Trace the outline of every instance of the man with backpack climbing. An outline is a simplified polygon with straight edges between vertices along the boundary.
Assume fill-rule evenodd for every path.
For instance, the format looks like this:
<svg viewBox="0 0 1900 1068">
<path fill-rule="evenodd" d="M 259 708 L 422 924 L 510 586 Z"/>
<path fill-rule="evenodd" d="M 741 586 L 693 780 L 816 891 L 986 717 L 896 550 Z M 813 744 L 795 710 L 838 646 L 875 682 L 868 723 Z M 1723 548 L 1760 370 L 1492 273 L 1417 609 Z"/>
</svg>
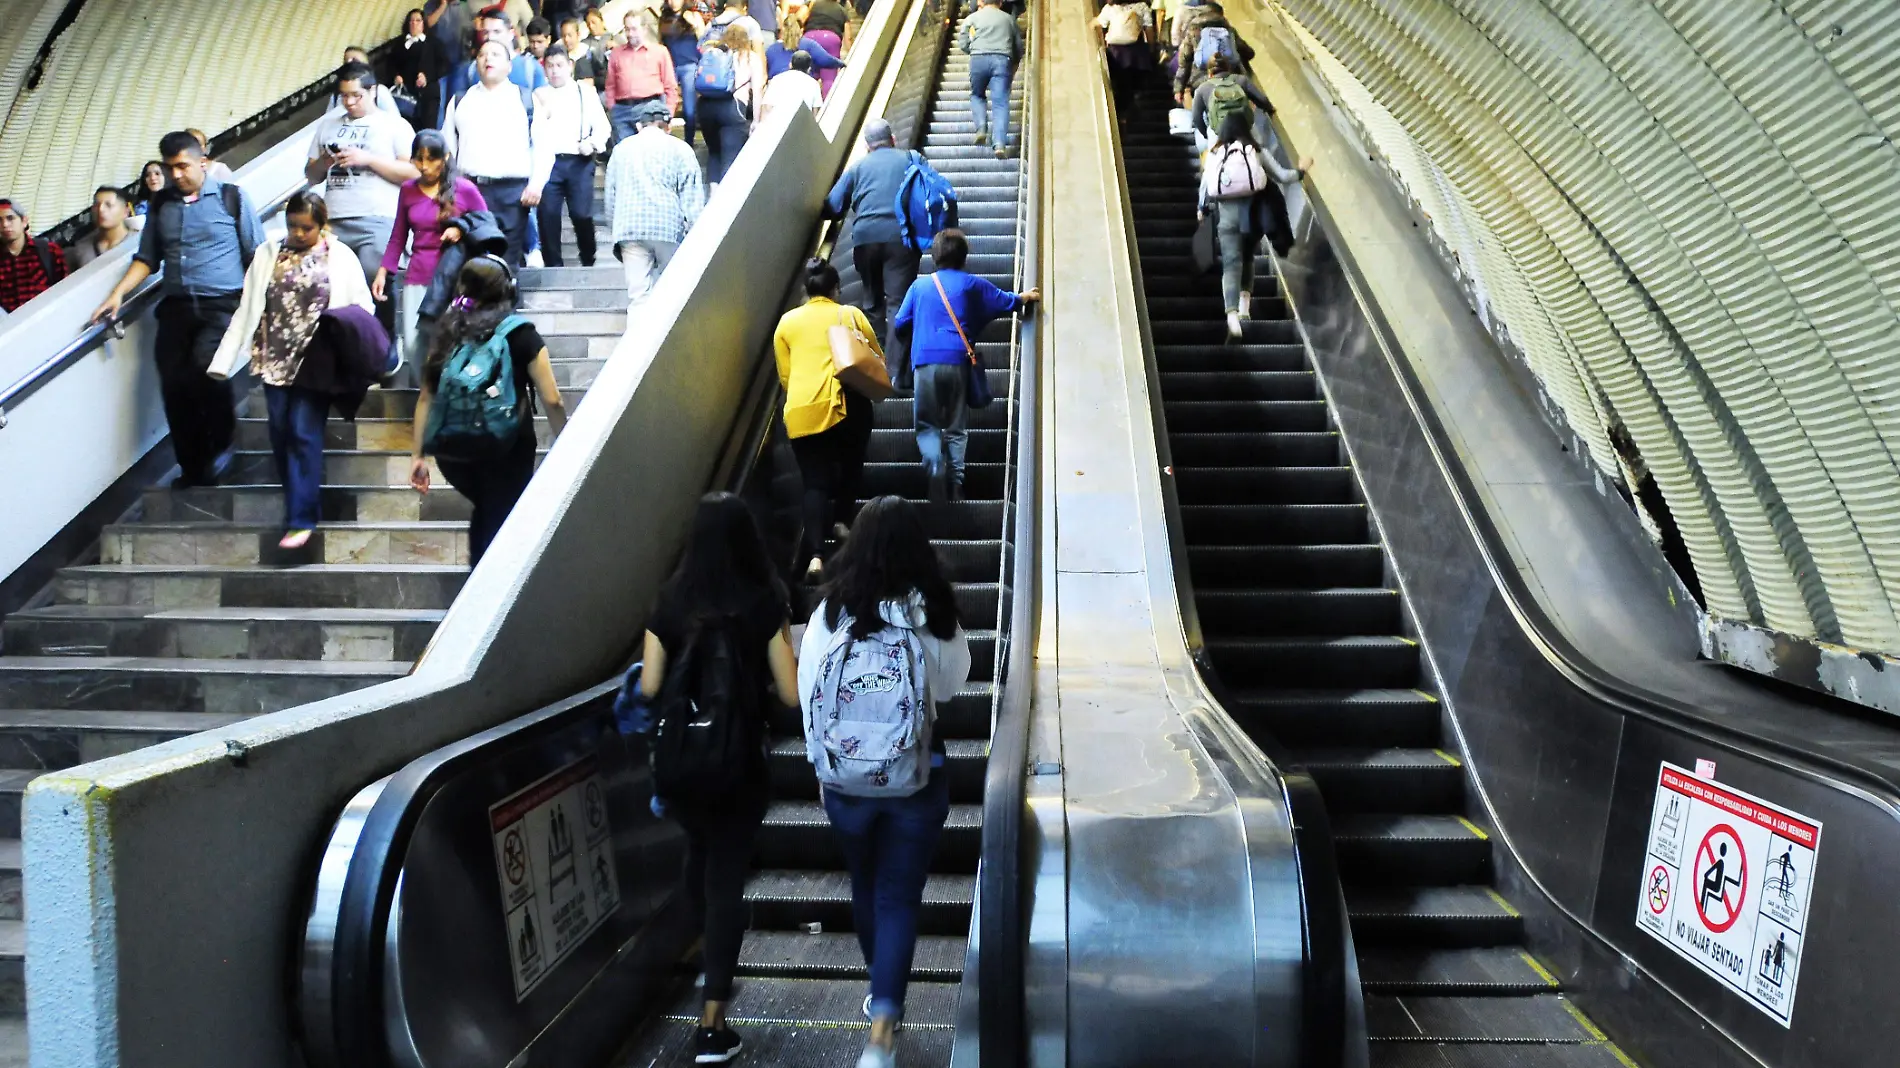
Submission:
<svg viewBox="0 0 1900 1068">
<path fill-rule="evenodd" d="M 239 305 L 246 272 L 264 234 L 243 188 L 206 176 L 204 147 L 189 131 L 166 133 L 158 151 L 171 184 L 153 197 L 138 249 L 123 276 L 92 316 L 92 322 L 108 322 L 118 315 L 122 301 L 152 274 L 162 269 L 162 298 L 156 309 L 157 331 L 154 346 L 161 396 L 180 472 L 174 487 L 211 485 L 229 465 L 236 426 L 235 407 L 229 384 L 209 378 L 206 372 Z"/>
<path fill-rule="evenodd" d="M 1194 93 L 1191 106 L 1191 122 L 1197 138 L 1197 146 L 1204 149 L 1216 131 L 1222 128 L 1229 114 L 1243 114 L 1251 125 L 1256 119 L 1254 108 L 1267 115 L 1272 115 L 1274 110 L 1268 98 L 1249 77 L 1235 70 L 1230 60 L 1224 55 L 1216 54 L 1207 62 L 1208 77 Z"/>
<path fill-rule="evenodd" d="M 1189 106 L 1194 94 L 1209 75 L 1209 63 L 1215 55 L 1224 57 L 1230 71 L 1238 71 L 1254 56 L 1254 50 L 1242 40 L 1224 16 L 1224 8 L 1215 0 L 1207 0 L 1196 17 L 1190 36 L 1184 36 L 1176 62 L 1174 88 L 1177 101 L 1183 108 Z"/>
<path fill-rule="evenodd" d="M 0 308 L 10 313 L 66 276 L 67 270 L 63 250 L 54 242 L 41 240 L 31 236 L 25 213 L 12 200 L 0 199 Z"/>
<path fill-rule="evenodd" d="M 889 341 L 888 316 L 892 303 L 901 299 L 917 276 L 921 255 L 940 230 L 956 224 L 954 188 L 918 153 L 897 149 L 894 132 L 888 120 L 878 118 L 866 123 L 864 139 L 869 151 L 840 177 L 826 199 L 827 214 L 836 219 L 850 212 L 853 262 L 860 277 L 864 295 L 863 309 L 883 343 Z"/>
</svg>

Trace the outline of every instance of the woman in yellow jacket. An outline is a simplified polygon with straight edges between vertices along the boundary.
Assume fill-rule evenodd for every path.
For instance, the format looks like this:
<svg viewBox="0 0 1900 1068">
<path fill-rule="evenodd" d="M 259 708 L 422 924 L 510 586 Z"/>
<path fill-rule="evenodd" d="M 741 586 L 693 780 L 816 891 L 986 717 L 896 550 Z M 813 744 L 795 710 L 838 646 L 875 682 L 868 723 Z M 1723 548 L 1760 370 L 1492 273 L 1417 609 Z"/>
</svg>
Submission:
<svg viewBox="0 0 1900 1068">
<path fill-rule="evenodd" d="M 784 422 L 803 481 L 801 548 L 808 560 L 807 579 L 815 582 L 822 577 L 824 544 L 835 523 L 847 528 L 855 511 L 862 471 L 873 427 L 874 401 L 845 386 L 836 376 L 828 337 L 831 326 L 852 326 L 876 350 L 876 336 L 862 310 L 838 302 L 840 282 L 838 271 L 823 259 L 813 258 L 805 263 L 807 303 L 782 315 L 774 334 L 777 370 L 785 395 Z"/>
</svg>

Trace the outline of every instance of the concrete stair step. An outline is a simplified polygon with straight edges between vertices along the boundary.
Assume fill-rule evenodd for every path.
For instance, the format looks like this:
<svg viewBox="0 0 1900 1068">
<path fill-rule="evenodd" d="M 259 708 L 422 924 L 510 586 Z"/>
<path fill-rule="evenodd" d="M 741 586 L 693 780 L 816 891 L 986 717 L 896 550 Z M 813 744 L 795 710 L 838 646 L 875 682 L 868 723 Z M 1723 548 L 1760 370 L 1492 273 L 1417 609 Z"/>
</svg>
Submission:
<svg viewBox="0 0 1900 1068">
<path fill-rule="evenodd" d="M 521 292 L 521 304 L 524 311 L 536 312 L 543 311 L 613 310 L 624 311 L 627 305 L 624 276 L 616 266 L 614 278 L 619 284 L 597 288 L 541 289 L 529 289 L 524 286 Z M 598 267 L 585 270 L 599 270 Z"/>
<path fill-rule="evenodd" d="M 624 294 L 626 281 L 623 268 L 615 261 L 603 265 L 597 262 L 594 267 L 568 266 L 557 268 L 523 268 L 518 273 L 520 288 L 525 293 L 536 290 L 575 290 L 604 289 L 617 290 Z M 610 256 L 603 239 L 602 246 L 603 255 Z"/>
<path fill-rule="evenodd" d="M 428 494 L 420 494 L 407 486 L 350 484 L 328 478 L 320 494 L 321 523 L 448 521 L 467 523 L 471 505 L 447 483 L 435 483 Z M 146 489 L 139 517 L 126 522 L 241 522 L 281 524 L 284 513 L 283 492 L 273 478 L 270 482 L 193 488 L 189 490 Z"/>
<path fill-rule="evenodd" d="M 311 563 L 467 564 L 468 552 L 465 524 L 452 521 L 361 521 L 320 525 L 304 548 L 284 551 L 277 544 L 283 530 L 281 523 L 188 522 L 146 523 L 109 526 L 101 538 L 101 563 L 163 566 L 195 564 L 289 566 Z"/>
<path fill-rule="evenodd" d="M 24 907 L 22 893 L 22 844 L 18 836 L 0 840 L 0 922 L 24 920 Z"/>
<path fill-rule="evenodd" d="M 0 656 L 0 703 L 11 706 L 63 709 L 177 711 L 256 715 L 316 701 L 407 675 L 412 663 L 405 661 L 242 660 L 121 657 L 26 657 Z"/>
<path fill-rule="evenodd" d="M 68 567 L 55 573 L 54 603 L 172 608 L 201 607 L 312 607 L 446 609 L 466 580 L 467 566 L 436 564 L 320 564 L 283 568 L 200 565 L 161 567 L 99 564 Z"/>
<path fill-rule="evenodd" d="M 368 392 L 358 413 L 359 418 L 381 419 L 392 418 L 402 419 L 413 417 L 418 390 L 414 388 L 396 388 L 392 389 L 373 389 Z M 267 418 L 266 403 L 261 388 L 248 393 L 239 406 L 240 417 Z M 563 400 L 571 415 L 584 396 L 584 391 L 564 391 Z M 602 359 L 611 354 L 612 344 L 593 357 Z M 585 356 L 585 345 L 581 345 L 575 355 Z M 573 342 L 585 342 L 585 338 L 568 338 L 563 340 Z M 550 343 L 551 357 L 554 344 Z"/>
<path fill-rule="evenodd" d="M 408 450 L 412 444 L 413 420 L 404 418 L 360 418 L 352 422 L 334 419 L 325 423 L 325 449 L 344 450 Z M 239 449 L 250 451 L 270 450 L 268 419 L 256 417 L 243 417 L 239 419 L 236 443 Z M 545 416 L 537 416 L 535 422 L 538 441 L 545 446 L 549 439 L 549 425 Z"/>
<path fill-rule="evenodd" d="M 0 711 L 0 766 L 51 771 L 126 753 L 168 740 L 224 726 L 249 718 L 244 714 L 156 711 L 9 708 Z M 5 918 L 6 842 L 0 839 L 0 918 Z"/>
<path fill-rule="evenodd" d="M 4 621 L 4 647 L 8 655 L 225 659 L 359 661 L 412 661 L 419 657 L 445 612 L 437 609 L 225 607 L 175 608 L 97 605 L 52 605 L 18 612 Z"/>
<path fill-rule="evenodd" d="M 524 309 L 524 313 L 546 339 L 561 336 L 585 336 L 589 337 L 610 336 L 616 340 L 625 332 L 627 324 L 627 312 L 623 306 L 618 310 L 558 310 Z"/>
</svg>

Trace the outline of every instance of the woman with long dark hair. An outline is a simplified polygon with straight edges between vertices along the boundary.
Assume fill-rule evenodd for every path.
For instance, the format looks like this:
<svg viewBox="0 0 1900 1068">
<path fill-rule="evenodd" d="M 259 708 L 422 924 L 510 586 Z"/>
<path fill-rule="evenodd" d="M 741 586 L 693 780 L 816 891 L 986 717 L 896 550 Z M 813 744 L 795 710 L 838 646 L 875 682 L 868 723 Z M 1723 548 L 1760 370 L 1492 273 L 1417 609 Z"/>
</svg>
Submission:
<svg viewBox="0 0 1900 1068">
<path fill-rule="evenodd" d="M 426 19 L 422 10 L 418 8 L 409 10 L 405 16 L 403 41 L 391 56 L 392 83 L 397 93 L 398 112 L 403 113 L 405 106 L 402 97 L 409 97 L 407 112 L 401 116 L 418 128 L 435 125 L 439 108 L 440 48 L 428 39 Z"/>
<path fill-rule="evenodd" d="M 284 208 L 286 231 L 283 241 L 269 240 L 260 245 L 246 274 L 240 303 L 207 370 L 212 377 L 226 380 L 247 362 L 263 384 L 267 410 L 269 438 L 284 497 L 285 531 L 278 545 L 285 550 L 302 549 L 318 527 L 324 464 L 324 428 L 332 396 L 297 383 L 324 312 L 350 306 L 374 313 L 354 252 L 327 232 L 328 212 L 323 196 L 311 190 L 291 195 Z"/>
<path fill-rule="evenodd" d="M 666 796 L 662 811 L 681 825 L 689 838 L 684 884 L 703 926 L 703 1007 L 696 1039 L 696 1063 L 724 1063 L 737 1055 L 743 1043 L 724 1020 L 747 920 L 743 894 L 754 843 L 771 797 L 766 753 L 768 692 L 783 706 L 796 706 L 796 667 L 790 637 L 787 592 L 776 571 L 758 523 L 741 498 L 729 493 L 714 493 L 701 498 L 681 562 L 661 590 L 647 624 L 639 692 L 650 703 L 666 699 L 666 688 L 692 685 L 685 670 L 668 675 L 669 657 L 685 657 L 689 648 L 715 630 L 721 631 L 736 654 L 736 682 L 744 697 L 736 711 L 753 714 L 742 727 L 747 738 L 744 767 L 730 769 L 737 787 L 693 797 Z"/>
<path fill-rule="evenodd" d="M 163 163 L 156 159 L 145 162 L 132 196 L 132 216 L 127 225 L 134 230 L 142 230 L 147 215 L 157 194 L 164 190 L 169 180 Z"/>
<path fill-rule="evenodd" d="M 875 333 L 860 308 L 839 303 L 840 276 L 824 259 L 813 258 L 806 261 L 806 304 L 783 314 L 773 335 L 778 373 L 786 397 L 783 420 L 803 481 L 801 558 L 807 562 L 807 577 L 814 580 L 823 574 L 823 548 L 835 521 L 848 523 L 855 502 L 873 426 L 873 401 L 838 380 L 832 358 L 829 330 L 840 324 L 854 329 L 879 355 Z"/>
<path fill-rule="evenodd" d="M 887 706 L 914 713 L 918 730 L 907 735 L 918 750 L 897 758 L 928 761 L 922 785 L 907 794 L 878 789 L 876 775 L 863 796 L 828 784 L 822 800 L 852 874 L 854 927 L 872 980 L 865 1007 L 872 1029 L 858 1068 L 893 1068 L 895 1032 L 903 1011 L 925 882 L 950 805 L 944 746 L 933 732 L 937 706 L 953 698 L 968 679 L 972 661 L 951 586 L 944 576 L 916 505 L 889 495 L 866 503 L 828 571 L 828 580 L 801 642 L 798 683 L 806 725 L 808 754 L 817 765 L 841 749 L 862 760 L 881 736 L 854 723 L 842 746 L 837 745 L 838 712 L 850 707 L 849 719 L 869 717 L 866 709 L 906 676 L 891 665 L 902 658 L 912 684 L 923 687 L 922 709 L 909 701 Z M 851 671 L 854 655 L 868 647 L 878 652 L 860 673 Z"/>
<path fill-rule="evenodd" d="M 404 357 L 419 362 L 426 351 L 426 340 L 418 336 L 418 311 L 437 267 L 442 245 L 460 240 L 461 230 L 448 227 L 449 221 L 471 211 L 484 211 L 488 208 L 477 186 L 456 172 L 441 131 L 426 129 L 416 133 L 411 156 L 420 176 L 400 184 L 396 219 L 380 265 L 370 286 L 377 301 L 387 300 L 388 277 L 400 267 L 405 250 L 409 254 L 398 302 L 398 334 Z"/>
<path fill-rule="evenodd" d="M 480 346 L 499 334 L 506 341 L 520 418 L 519 431 L 511 441 L 497 443 L 484 455 L 434 456 L 441 473 L 473 505 L 469 531 L 470 565 L 477 564 L 533 476 L 537 443 L 533 404 L 538 396 L 550 423 L 550 441 L 565 425 L 566 414 L 543 338 L 527 319 L 514 314 L 516 284 L 512 271 L 498 255 L 486 254 L 467 261 L 457 278 L 453 300 L 435 329 L 421 373 L 421 387 L 414 412 L 411 484 L 419 493 L 428 493 L 432 476 L 425 452 L 433 404 L 447 363 L 465 346 Z"/>
<path fill-rule="evenodd" d="M 1254 132 L 1254 116 L 1249 108 L 1227 113 L 1204 160 L 1198 217 L 1204 217 L 1209 210 L 1217 212 L 1215 224 L 1228 335 L 1234 340 L 1243 337 L 1242 322 L 1250 317 L 1251 288 L 1254 280 L 1254 263 L 1263 229 L 1255 220 L 1254 199 L 1274 184 L 1287 186 L 1299 184 L 1311 162 L 1303 157 L 1298 168 L 1287 169 L 1260 146 Z"/>
</svg>

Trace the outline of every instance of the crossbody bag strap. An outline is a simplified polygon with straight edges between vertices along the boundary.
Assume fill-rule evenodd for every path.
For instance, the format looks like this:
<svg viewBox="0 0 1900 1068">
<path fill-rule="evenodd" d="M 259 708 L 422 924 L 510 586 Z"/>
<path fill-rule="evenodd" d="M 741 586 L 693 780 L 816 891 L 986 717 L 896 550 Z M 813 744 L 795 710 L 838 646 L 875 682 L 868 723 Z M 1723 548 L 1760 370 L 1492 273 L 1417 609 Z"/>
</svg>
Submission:
<svg viewBox="0 0 1900 1068">
<path fill-rule="evenodd" d="M 972 364 L 977 363 L 977 354 L 966 335 L 941 283 L 940 279 L 933 273 L 932 280 L 955 329 L 966 351 L 966 355 Z"/>
</svg>

